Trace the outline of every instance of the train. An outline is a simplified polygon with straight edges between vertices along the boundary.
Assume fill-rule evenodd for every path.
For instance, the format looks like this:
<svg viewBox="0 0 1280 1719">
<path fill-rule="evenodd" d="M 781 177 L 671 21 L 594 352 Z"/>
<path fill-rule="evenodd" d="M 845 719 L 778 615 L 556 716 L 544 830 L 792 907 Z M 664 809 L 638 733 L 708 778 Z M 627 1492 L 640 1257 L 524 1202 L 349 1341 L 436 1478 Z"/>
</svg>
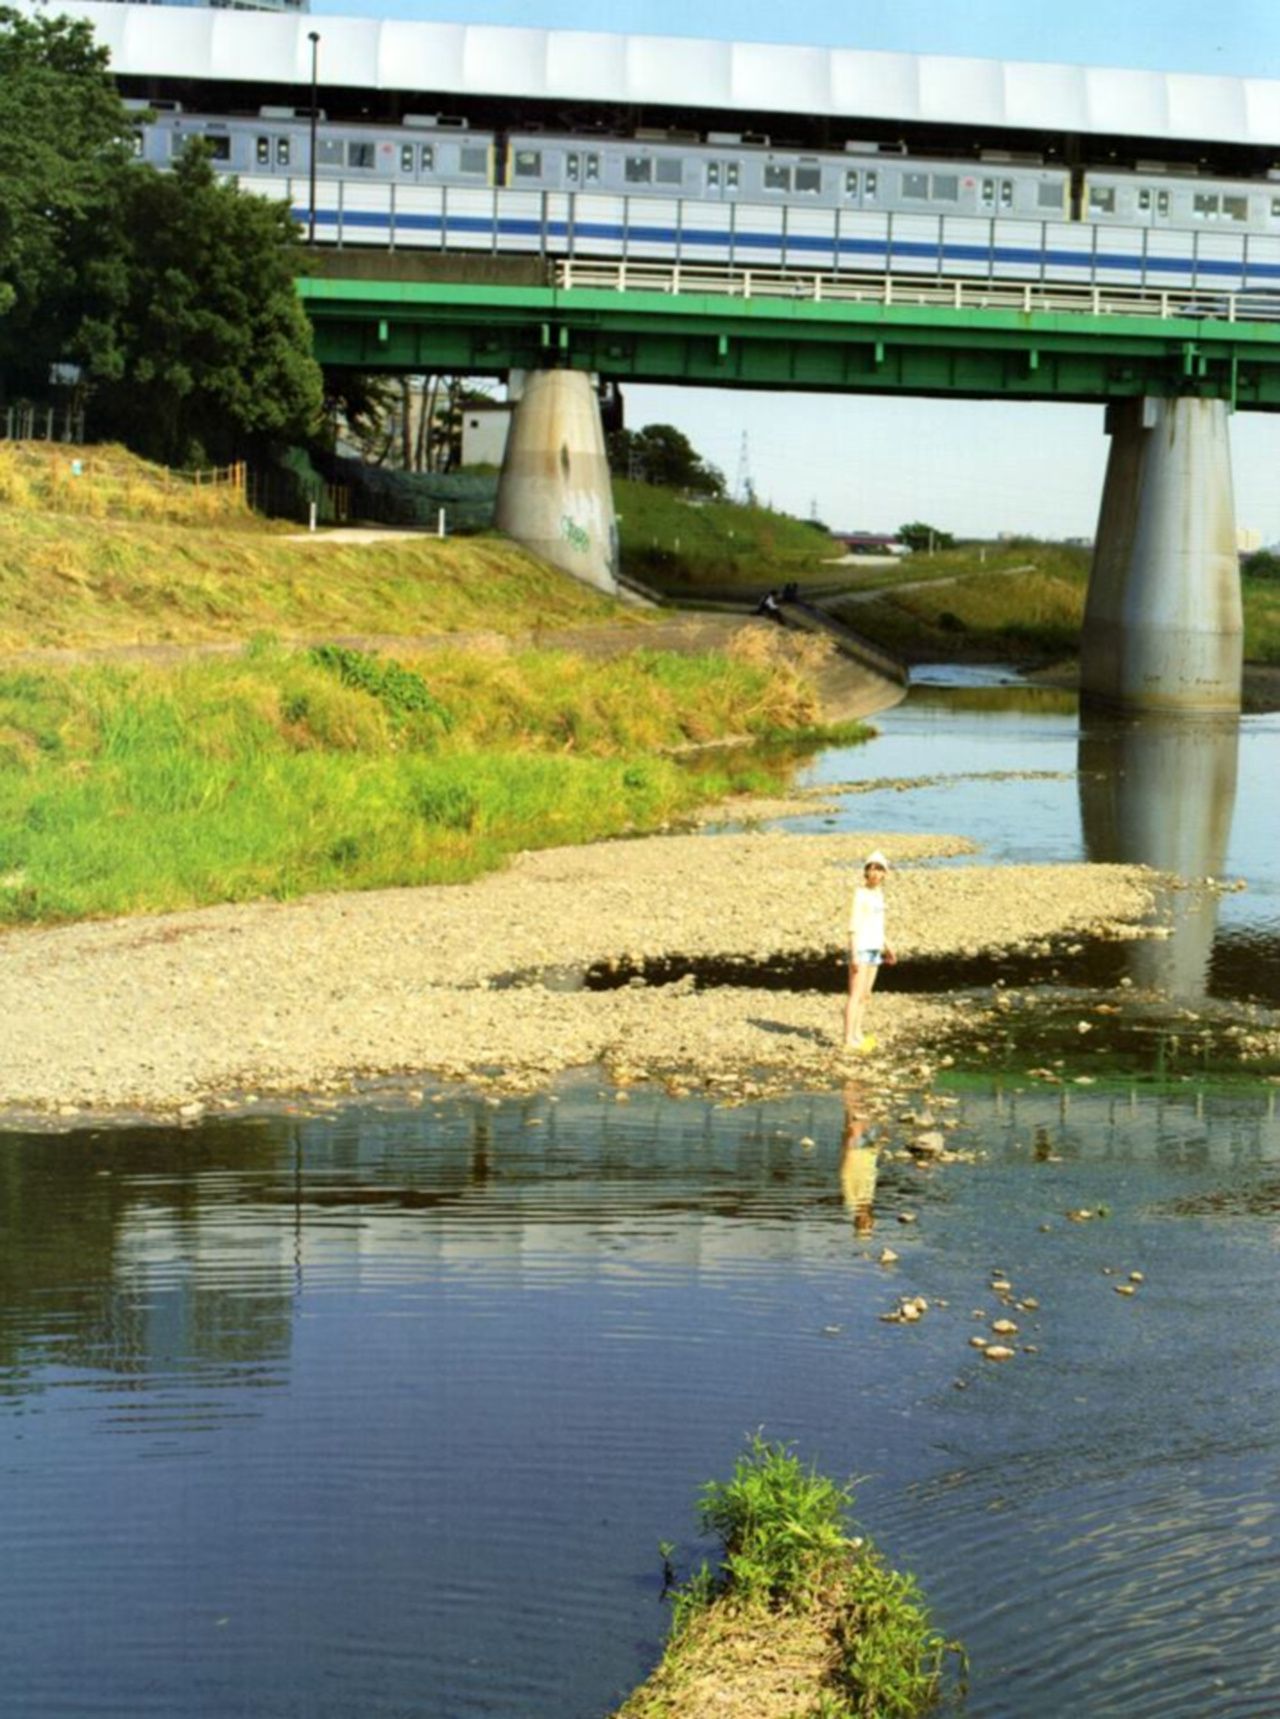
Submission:
<svg viewBox="0 0 1280 1719">
<path fill-rule="evenodd" d="M 300 225 L 323 244 L 542 254 L 550 258 L 614 258 L 766 269 L 901 274 L 1214 290 L 1219 293 L 1280 291 L 1280 179 L 1222 179 L 1164 167 L 1076 169 L 1008 153 L 961 159 L 914 155 L 854 141 L 838 152 L 775 147 L 769 137 L 747 132 L 640 132 L 628 137 L 482 129 L 446 115 L 406 115 L 399 123 L 339 122 L 315 115 L 315 221 L 310 210 L 312 117 L 307 110 L 268 107 L 251 117 L 190 113 L 175 105 L 139 113 L 137 153 L 157 167 L 169 167 L 193 137 L 204 139 L 216 169 L 255 191 L 287 202 Z"/>
</svg>

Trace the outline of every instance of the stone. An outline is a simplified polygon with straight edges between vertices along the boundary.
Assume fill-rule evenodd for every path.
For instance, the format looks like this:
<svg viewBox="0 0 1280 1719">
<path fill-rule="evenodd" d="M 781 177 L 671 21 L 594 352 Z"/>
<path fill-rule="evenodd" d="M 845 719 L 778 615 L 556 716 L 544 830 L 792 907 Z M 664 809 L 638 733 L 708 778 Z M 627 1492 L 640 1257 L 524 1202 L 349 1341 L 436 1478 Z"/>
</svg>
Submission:
<svg viewBox="0 0 1280 1719">
<path fill-rule="evenodd" d="M 1014 1357 L 1015 1352 L 1012 1348 L 998 1344 L 990 1344 L 983 1351 L 985 1358 L 991 1361 L 1004 1361 Z"/>
</svg>

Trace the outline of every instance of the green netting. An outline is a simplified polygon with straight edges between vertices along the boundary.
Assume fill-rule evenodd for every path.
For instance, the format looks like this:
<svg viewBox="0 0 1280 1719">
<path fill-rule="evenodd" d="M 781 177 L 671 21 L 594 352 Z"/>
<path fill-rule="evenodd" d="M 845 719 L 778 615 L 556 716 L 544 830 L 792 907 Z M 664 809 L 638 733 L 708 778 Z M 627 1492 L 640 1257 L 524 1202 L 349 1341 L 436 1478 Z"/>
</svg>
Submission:
<svg viewBox="0 0 1280 1719">
<path fill-rule="evenodd" d="M 442 508 L 447 532 L 487 530 L 492 527 L 498 479 L 494 472 L 415 473 L 366 465 L 353 459 L 336 458 L 328 462 L 334 484 L 347 491 L 350 518 L 387 524 L 419 526 L 436 530 Z"/>
</svg>

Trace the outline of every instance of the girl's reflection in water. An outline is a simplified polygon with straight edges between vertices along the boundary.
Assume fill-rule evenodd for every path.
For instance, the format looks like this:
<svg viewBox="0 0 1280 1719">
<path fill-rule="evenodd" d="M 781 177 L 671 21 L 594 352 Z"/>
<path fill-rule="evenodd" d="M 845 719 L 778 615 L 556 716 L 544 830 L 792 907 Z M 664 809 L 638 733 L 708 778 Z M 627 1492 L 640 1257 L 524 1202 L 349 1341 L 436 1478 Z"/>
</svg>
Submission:
<svg viewBox="0 0 1280 1719">
<path fill-rule="evenodd" d="M 868 1235 L 874 1227 L 874 1203 L 877 1175 L 877 1149 L 874 1143 L 866 1143 L 871 1124 L 865 1093 L 859 1082 L 848 1082 L 844 1088 L 844 1123 L 840 1164 L 840 1180 L 843 1199 L 852 1220 L 855 1234 Z"/>
</svg>

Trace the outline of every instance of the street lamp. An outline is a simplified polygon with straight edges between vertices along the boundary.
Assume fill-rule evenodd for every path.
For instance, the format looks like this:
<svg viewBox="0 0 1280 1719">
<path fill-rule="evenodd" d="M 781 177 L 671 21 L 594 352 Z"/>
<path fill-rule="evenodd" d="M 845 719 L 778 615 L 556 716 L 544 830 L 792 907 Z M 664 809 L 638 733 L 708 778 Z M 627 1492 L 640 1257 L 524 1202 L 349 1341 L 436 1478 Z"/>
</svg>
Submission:
<svg viewBox="0 0 1280 1719">
<path fill-rule="evenodd" d="M 308 244 L 314 247 L 316 216 L 316 174 L 318 109 L 317 102 L 317 59 L 320 34 L 312 30 L 308 36 L 311 47 L 310 157 L 309 168 L 309 207 Z"/>
</svg>

